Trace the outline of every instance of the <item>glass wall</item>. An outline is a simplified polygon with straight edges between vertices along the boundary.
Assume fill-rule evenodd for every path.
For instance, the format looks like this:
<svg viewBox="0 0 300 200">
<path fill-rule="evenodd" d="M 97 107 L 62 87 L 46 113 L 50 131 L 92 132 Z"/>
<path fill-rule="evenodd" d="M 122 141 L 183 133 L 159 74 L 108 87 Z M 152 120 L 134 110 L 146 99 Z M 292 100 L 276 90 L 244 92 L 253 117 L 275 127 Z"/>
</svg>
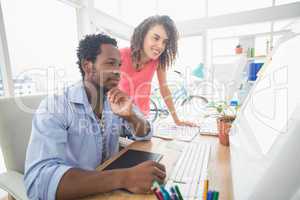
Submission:
<svg viewBox="0 0 300 200">
<path fill-rule="evenodd" d="M 77 32 L 76 11 L 75 9 L 59 1 L 51 0 L 46 0 L 42 1 L 36 0 L 29 0 L 23 1 L 13 0 L 5 1 L 1 1 L 3 12 L 10 58 L 15 91 L 15 95 L 23 95 L 48 92 L 50 88 L 56 88 L 74 81 L 80 79 L 80 75 L 79 70 L 76 64 L 76 48 L 78 44 Z"/>
<path fill-rule="evenodd" d="M 100 10 L 129 24 L 133 26 L 137 26 L 143 20 L 148 17 L 157 14 L 164 15 L 168 15 L 175 21 L 181 21 L 190 19 L 201 18 L 205 16 L 205 1 L 193 0 L 180 1 L 168 0 L 149 0 L 145 1 L 135 0 L 113 0 L 109 1 L 103 0 L 95 0 L 95 7 Z"/>
<path fill-rule="evenodd" d="M 3 84 L 2 71 L 2 66 L 0 66 L 0 96 L 4 96 L 4 88 Z"/>
</svg>

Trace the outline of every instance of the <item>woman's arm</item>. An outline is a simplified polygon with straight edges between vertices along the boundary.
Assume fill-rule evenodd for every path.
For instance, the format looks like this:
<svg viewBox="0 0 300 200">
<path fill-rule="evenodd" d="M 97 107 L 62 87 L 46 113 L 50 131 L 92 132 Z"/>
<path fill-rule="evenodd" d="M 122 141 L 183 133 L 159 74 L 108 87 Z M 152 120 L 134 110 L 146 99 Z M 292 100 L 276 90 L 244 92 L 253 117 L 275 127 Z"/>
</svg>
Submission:
<svg viewBox="0 0 300 200">
<path fill-rule="evenodd" d="M 159 83 L 160 92 L 164 100 L 164 101 L 168 108 L 176 125 L 183 126 L 185 125 L 190 126 L 195 126 L 195 124 L 187 121 L 181 121 L 178 117 L 175 108 L 171 93 L 169 88 L 167 84 L 166 71 L 167 70 L 158 68 L 157 71 L 157 76 Z"/>
</svg>

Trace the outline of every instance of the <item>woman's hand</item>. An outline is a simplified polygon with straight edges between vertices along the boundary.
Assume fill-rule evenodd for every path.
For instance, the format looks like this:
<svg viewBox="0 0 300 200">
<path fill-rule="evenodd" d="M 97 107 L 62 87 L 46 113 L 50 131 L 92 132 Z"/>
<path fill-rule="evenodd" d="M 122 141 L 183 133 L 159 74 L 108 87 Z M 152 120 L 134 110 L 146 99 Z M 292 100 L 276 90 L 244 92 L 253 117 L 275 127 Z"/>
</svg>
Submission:
<svg viewBox="0 0 300 200">
<path fill-rule="evenodd" d="M 198 125 L 192 122 L 188 121 L 178 120 L 174 120 L 175 124 L 178 126 L 186 126 L 193 127 L 197 127 Z"/>
</svg>

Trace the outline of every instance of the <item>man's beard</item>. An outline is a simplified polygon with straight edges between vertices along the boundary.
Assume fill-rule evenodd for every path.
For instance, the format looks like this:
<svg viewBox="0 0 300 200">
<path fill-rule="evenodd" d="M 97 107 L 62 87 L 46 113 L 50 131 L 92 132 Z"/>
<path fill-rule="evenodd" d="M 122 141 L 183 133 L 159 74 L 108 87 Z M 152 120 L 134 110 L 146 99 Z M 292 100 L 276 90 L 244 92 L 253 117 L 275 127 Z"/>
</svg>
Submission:
<svg viewBox="0 0 300 200">
<path fill-rule="evenodd" d="M 105 95 L 106 95 L 109 90 L 106 86 L 101 86 L 96 84 L 96 88 L 98 93 L 102 95 L 102 94 Z"/>
</svg>

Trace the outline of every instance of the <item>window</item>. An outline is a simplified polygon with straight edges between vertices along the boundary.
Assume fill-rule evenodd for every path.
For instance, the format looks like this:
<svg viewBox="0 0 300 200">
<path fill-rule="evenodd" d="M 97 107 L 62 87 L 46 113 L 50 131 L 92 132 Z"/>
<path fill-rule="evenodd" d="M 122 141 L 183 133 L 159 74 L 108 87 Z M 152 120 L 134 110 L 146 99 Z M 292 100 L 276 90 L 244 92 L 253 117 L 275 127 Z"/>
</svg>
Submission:
<svg viewBox="0 0 300 200">
<path fill-rule="evenodd" d="M 130 47 L 130 41 L 125 40 L 115 37 L 112 35 L 112 37 L 116 39 L 118 44 L 118 48 L 121 49 L 121 48 Z"/>
<path fill-rule="evenodd" d="M 3 156 L 1 148 L 0 149 L 0 173 L 2 173 L 6 171 L 6 169 Z M 7 192 L 3 191 L 5 190 L 0 189 L 0 199 L 5 199 L 7 198 L 3 198 L 7 195 Z"/>
<path fill-rule="evenodd" d="M 137 0 L 114 0 L 110 1 L 100 0 L 96 0 L 95 3 L 95 7 L 100 10 L 112 16 L 117 18 L 122 21 L 128 23 L 133 26 L 136 26 L 140 23 L 146 18 L 153 15 L 157 14 L 164 15 L 168 15 L 175 21 L 181 21 L 191 19 L 205 17 L 205 1 L 193 0 L 182 1 L 164 0 L 149 0 L 145 1 Z"/>
<path fill-rule="evenodd" d="M 4 96 L 4 87 L 3 83 L 2 74 L 1 67 L 0 70 L 0 96 Z"/>
<path fill-rule="evenodd" d="M 186 77 L 190 77 L 192 71 L 199 63 L 203 63 L 203 55 L 202 48 L 203 40 L 202 36 L 194 36 L 192 37 L 184 38 L 180 38 L 178 44 L 178 55 L 173 66 L 170 66 L 169 70 L 167 74 L 167 80 L 170 85 L 171 85 L 179 82 L 183 80 L 178 79 L 179 77 L 177 73 L 173 73 L 172 71 L 176 70 L 182 72 L 185 79 L 187 81 Z M 156 76 L 154 76 L 152 83 L 153 87 L 151 88 L 157 88 L 159 84 Z"/>
<path fill-rule="evenodd" d="M 121 8 L 120 10 L 121 3 L 120 5 L 121 1 L 119 0 L 112 0 L 108 1 L 104 0 L 97 0 L 93 2 L 96 9 L 98 9 L 103 12 L 121 20 Z"/>
<path fill-rule="evenodd" d="M 110 1 L 102 0 L 98 0 L 96 1 L 95 2 L 95 8 L 96 8 L 118 19 L 131 25 L 136 26 L 144 19 L 155 14 L 156 14 L 156 0 L 146 0 L 148 1 L 132 0 L 128 1 L 122 0 L 116 0 Z"/>
<path fill-rule="evenodd" d="M 216 0 L 209 0 L 208 3 L 208 15 L 210 16 L 214 16 L 227 14 L 239 12 L 268 7 L 272 6 L 272 0 L 253 0 L 249 1 L 233 0 L 222 1 Z"/>
<path fill-rule="evenodd" d="M 205 17 L 205 1 L 203 0 L 187 0 L 183 1 L 165 0 L 162 0 L 158 1 L 158 13 L 161 14 L 169 15 L 174 21 L 182 21 L 192 19 Z"/>
<path fill-rule="evenodd" d="M 269 22 L 264 22 L 266 23 L 247 24 L 238 26 L 234 26 L 222 28 L 208 30 L 208 34 L 210 38 L 223 37 L 233 36 L 248 35 L 260 33 L 270 32 L 271 28 L 271 23 Z"/>
<path fill-rule="evenodd" d="M 198 65 L 199 63 L 203 62 L 203 52 L 202 46 L 203 42 L 202 40 L 202 36 L 193 36 L 195 37 L 180 38 L 178 44 L 178 56 L 176 60 L 174 68 L 175 68 L 183 72 L 185 72 L 187 67 L 191 67 L 192 68 Z"/>
<path fill-rule="evenodd" d="M 80 79 L 80 75 L 79 70 L 76 64 L 76 50 L 78 43 L 76 21 L 76 14 L 75 9 L 59 1 L 47 0 L 43 1 L 35 0 L 20 1 L 16 0 L 1 1 L 3 12 L 7 38 L 13 78 L 15 89 L 15 94 L 20 95 L 49 91 L 49 88 L 56 87 L 60 87 L 56 84 L 62 85 Z"/>
<path fill-rule="evenodd" d="M 275 3 L 277 5 L 287 4 L 291 3 L 300 2 L 299 0 L 276 0 Z"/>
<path fill-rule="evenodd" d="M 213 52 L 213 56 L 216 57 L 220 57 L 225 56 L 221 59 L 225 59 L 224 57 L 232 55 L 236 54 L 235 53 L 235 48 L 239 43 L 238 38 L 233 38 L 235 39 L 222 39 L 213 41 L 213 45 L 212 47 L 214 51 Z"/>
<path fill-rule="evenodd" d="M 276 21 L 274 24 L 274 31 L 279 31 L 284 30 L 290 28 L 290 24 L 294 22 L 296 20 L 290 19 L 286 20 Z"/>
</svg>

